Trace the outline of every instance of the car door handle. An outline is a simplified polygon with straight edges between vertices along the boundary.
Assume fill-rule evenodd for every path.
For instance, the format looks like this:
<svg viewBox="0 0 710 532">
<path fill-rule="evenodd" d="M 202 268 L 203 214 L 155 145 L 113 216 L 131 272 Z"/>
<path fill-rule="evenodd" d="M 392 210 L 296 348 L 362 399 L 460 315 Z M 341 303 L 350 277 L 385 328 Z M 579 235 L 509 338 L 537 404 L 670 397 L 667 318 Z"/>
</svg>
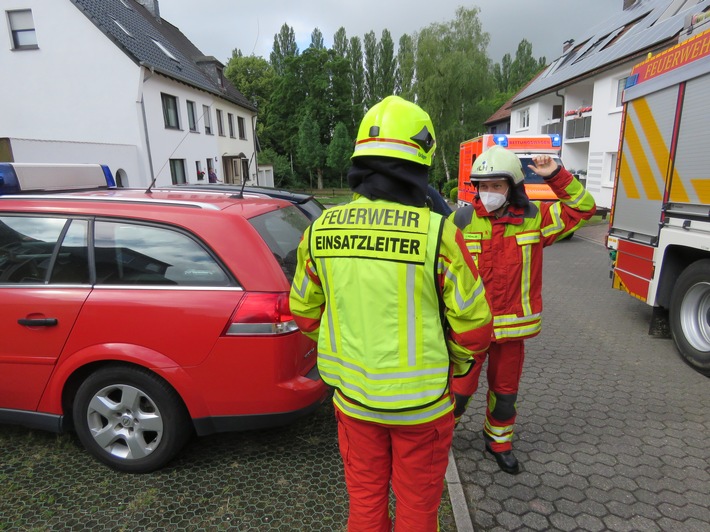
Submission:
<svg viewBox="0 0 710 532">
<path fill-rule="evenodd" d="M 25 326 L 55 326 L 58 324 L 58 320 L 55 318 L 42 318 L 38 319 L 18 319 L 18 324 Z"/>
</svg>

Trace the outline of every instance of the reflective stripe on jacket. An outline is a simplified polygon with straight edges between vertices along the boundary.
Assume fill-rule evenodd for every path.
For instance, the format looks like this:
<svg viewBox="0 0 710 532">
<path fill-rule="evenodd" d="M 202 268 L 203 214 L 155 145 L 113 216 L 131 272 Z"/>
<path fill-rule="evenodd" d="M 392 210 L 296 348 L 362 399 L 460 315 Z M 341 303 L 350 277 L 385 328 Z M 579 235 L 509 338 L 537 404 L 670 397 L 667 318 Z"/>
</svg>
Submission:
<svg viewBox="0 0 710 532">
<path fill-rule="evenodd" d="M 470 367 L 473 354 L 487 349 L 492 329 L 492 320 L 481 282 L 456 228 L 441 216 L 424 208 L 409 207 L 388 201 L 359 198 L 349 204 L 326 210 L 305 233 L 298 251 L 298 264 L 290 295 L 291 311 L 302 331 L 318 341 L 318 368 L 324 381 L 337 389 L 335 403 L 346 415 L 389 424 L 419 424 L 446 414 L 452 407 L 449 385 L 451 373 L 465 373 Z"/>
<path fill-rule="evenodd" d="M 542 292 L 542 270 L 543 248 L 563 238 L 583 225 L 585 221 L 592 217 L 596 209 L 593 198 L 568 171 L 560 167 L 560 172 L 546 180 L 561 201 L 549 202 L 531 201 L 527 209 L 509 207 L 503 216 L 497 218 L 486 211 L 478 199 L 474 200 L 474 204 L 460 209 L 452 214 L 450 218 L 463 232 L 467 248 L 476 263 L 491 303 L 494 319 L 494 333 L 496 342 L 503 342 L 509 339 L 523 339 L 535 336 L 541 331 Z"/>
</svg>

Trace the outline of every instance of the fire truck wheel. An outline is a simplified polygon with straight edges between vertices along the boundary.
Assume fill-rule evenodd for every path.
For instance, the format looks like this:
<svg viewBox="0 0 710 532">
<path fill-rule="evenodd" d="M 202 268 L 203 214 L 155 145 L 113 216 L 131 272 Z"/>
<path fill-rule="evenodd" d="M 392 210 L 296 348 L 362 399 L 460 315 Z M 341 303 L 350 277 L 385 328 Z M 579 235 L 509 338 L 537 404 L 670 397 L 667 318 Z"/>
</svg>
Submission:
<svg viewBox="0 0 710 532">
<path fill-rule="evenodd" d="M 710 260 L 706 259 L 694 262 L 683 271 L 676 282 L 671 299 L 670 312 L 670 326 L 673 339 L 680 354 L 685 362 L 704 375 L 710 376 Z"/>
</svg>

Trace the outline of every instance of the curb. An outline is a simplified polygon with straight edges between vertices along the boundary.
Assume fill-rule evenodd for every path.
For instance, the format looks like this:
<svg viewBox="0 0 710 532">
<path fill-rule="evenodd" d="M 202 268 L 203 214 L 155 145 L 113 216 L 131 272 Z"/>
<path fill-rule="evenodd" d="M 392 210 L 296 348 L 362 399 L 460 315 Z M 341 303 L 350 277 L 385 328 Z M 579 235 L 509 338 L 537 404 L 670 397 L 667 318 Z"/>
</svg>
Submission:
<svg viewBox="0 0 710 532">
<path fill-rule="evenodd" d="M 445 476 L 446 481 L 457 531 L 460 532 L 473 532 L 474 530 L 469 511 L 466 501 L 452 450 L 450 448 L 449 453 L 449 460 Z"/>
</svg>

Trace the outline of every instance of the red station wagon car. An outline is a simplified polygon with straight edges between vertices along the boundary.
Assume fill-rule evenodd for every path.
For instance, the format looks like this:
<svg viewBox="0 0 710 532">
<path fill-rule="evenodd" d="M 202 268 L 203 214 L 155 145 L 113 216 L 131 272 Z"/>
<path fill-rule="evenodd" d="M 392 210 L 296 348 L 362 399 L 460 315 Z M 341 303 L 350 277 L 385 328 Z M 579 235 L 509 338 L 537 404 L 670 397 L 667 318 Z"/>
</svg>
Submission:
<svg viewBox="0 0 710 532">
<path fill-rule="evenodd" d="M 159 468 L 176 456 L 193 432 L 201 435 L 285 424 L 317 408 L 328 393 L 316 370 L 316 344 L 299 332 L 288 309 L 288 293 L 296 262 L 296 247 L 309 220 L 291 203 L 269 198 L 235 198 L 223 193 L 195 191 L 111 189 L 43 195 L 0 195 L 0 422 L 60 432 L 73 425 L 83 445 L 95 457 L 120 471 L 147 472 Z"/>
</svg>

